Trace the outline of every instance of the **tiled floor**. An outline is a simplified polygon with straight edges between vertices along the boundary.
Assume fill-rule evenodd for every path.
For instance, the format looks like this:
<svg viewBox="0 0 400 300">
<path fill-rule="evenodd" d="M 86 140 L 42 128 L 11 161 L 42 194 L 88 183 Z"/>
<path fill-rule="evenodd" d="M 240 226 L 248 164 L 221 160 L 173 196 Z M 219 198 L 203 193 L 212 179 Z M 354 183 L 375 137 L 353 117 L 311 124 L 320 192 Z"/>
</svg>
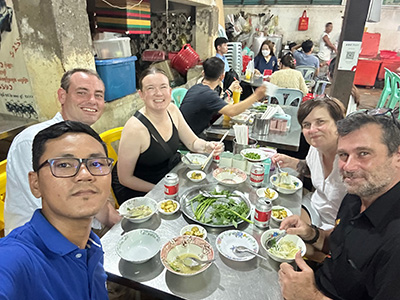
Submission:
<svg viewBox="0 0 400 300">
<path fill-rule="evenodd" d="M 360 104 L 358 108 L 360 109 L 364 109 L 364 108 L 368 109 L 375 108 L 376 106 L 382 91 L 382 89 L 377 88 L 373 88 L 357 87 L 359 91 L 360 95 Z"/>
</svg>

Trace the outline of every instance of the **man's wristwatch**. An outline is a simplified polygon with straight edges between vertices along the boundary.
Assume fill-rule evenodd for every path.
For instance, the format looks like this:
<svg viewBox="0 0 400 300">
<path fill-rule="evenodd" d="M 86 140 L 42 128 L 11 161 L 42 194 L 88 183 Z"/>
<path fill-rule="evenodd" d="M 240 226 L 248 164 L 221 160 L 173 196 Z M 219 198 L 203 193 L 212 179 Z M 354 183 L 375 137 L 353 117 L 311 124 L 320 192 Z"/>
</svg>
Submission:
<svg viewBox="0 0 400 300">
<path fill-rule="evenodd" d="M 312 225 L 309 226 L 313 229 L 314 229 L 315 233 L 315 234 L 314 238 L 313 238 L 309 240 L 305 240 L 303 239 L 304 242 L 308 244 L 312 244 L 316 242 L 318 239 L 320 235 L 320 232 L 318 227 L 312 224 Z"/>
</svg>

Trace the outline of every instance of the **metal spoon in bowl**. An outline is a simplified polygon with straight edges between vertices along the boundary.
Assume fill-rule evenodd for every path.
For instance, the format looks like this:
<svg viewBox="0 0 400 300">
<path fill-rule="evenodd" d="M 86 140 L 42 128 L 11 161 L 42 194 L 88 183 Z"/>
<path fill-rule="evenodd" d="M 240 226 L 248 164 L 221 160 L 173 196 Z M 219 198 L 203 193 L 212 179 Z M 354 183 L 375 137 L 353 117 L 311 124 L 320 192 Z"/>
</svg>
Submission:
<svg viewBox="0 0 400 300">
<path fill-rule="evenodd" d="M 234 246 L 234 251 L 235 253 L 240 254 L 246 252 L 261 258 L 268 261 L 269 260 L 265 257 L 248 248 L 244 246 Z"/>
<path fill-rule="evenodd" d="M 194 164 L 194 162 L 192 160 L 188 158 L 186 154 L 182 154 L 182 152 L 181 151 L 177 151 L 183 156 L 183 158 L 187 160 L 187 162 L 191 163 L 189 164 Z"/>
<path fill-rule="evenodd" d="M 286 237 L 287 232 L 285 231 L 273 237 L 271 237 L 265 241 L 265 245 L 267 250 L 268 250 L 278 243 L 285 235 Z"/>
<path fill-rule="evenodd" d="M 215 261 L 215 259 L 207 260 L 201 260 L 194 257 L 186 257 L 186 258 L 182 260 L 183 264 L 187 266 L 188 267 L 196 267 L 203 264 L 211 263 Z"/>
</svg>

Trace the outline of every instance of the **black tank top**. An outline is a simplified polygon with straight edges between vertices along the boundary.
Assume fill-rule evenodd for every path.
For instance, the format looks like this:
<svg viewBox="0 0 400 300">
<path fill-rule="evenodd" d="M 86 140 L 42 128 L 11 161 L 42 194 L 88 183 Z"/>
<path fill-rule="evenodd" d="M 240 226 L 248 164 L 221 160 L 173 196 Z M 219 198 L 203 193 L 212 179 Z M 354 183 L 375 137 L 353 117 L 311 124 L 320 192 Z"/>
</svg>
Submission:
<svg viewBox="0 0 400 300">
<path fill-rule="evenodd" d="M 167 153 L 163 146 L 162 146 L 152 134 L 149 128 L 141 118 L 143 118 L 150 122 L 144 115 L 138 111 L 134 114 L 147 128 L 151 137 L 148 149 L 139 155 L 133 175 L 139 178 L 154 184 L 158 183 L 179 161 L 180 155 L 177 151 L 180 143 L 178 132 L 169 113 L 168 114 L 171 120 L 173 132 L 171 138 L 166 143 L 169 147 L 172 153 Z M 128 188 L 119 183 L 116 164 L 113 170 L 113 182 L 112 184 L 115 195 L 119 204 L 131 198 L 145 195 L 146 192 L 135 191 Z M 152 126 L 151 122 L 148 126 Z"/>
</svg>

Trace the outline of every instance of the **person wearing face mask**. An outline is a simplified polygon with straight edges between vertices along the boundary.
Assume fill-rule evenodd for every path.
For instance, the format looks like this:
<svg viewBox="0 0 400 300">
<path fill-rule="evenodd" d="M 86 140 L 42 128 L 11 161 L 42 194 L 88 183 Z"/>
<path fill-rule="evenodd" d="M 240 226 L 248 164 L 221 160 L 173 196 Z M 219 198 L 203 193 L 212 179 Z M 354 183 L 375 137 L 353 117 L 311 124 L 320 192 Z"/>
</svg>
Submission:
<svg viewBox="0 0 400 300">
<path fill-rule="evenodd" d="M 259 54 L 255 57 L 254 61 L 254 65 L 256 72 L 256 74 L 263 74 L 265 69 L 266 70 L 272 70 L 272 72 L 274 72 L 278 70 L 278 62 L 276 57 L 274 53 L 274 47 L 272 42 L 268 40 L 266 40 L 261 45 Z"/>
</svg>

